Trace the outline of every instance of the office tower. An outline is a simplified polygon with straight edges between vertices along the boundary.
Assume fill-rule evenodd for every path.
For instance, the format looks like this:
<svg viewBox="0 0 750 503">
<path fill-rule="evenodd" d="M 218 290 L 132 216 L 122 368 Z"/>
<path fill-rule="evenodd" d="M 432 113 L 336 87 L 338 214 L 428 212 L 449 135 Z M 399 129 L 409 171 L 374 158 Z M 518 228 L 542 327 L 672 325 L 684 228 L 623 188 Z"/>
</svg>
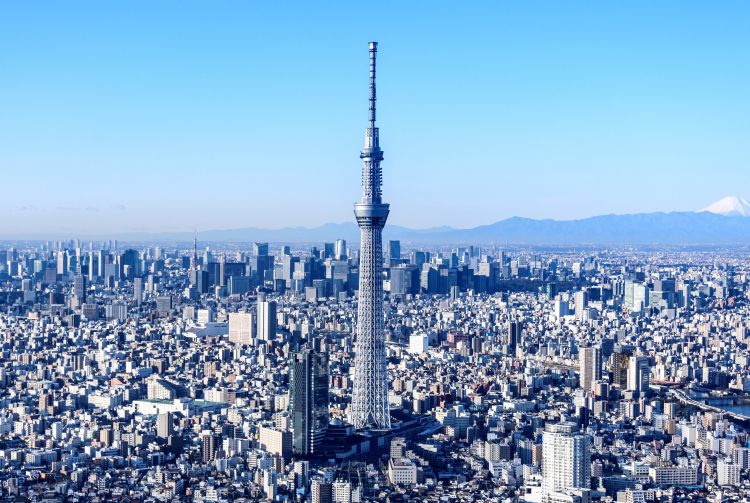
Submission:
<svg viewBox="0 0 750 503">
<path fill-rule="evenodd" d="M 67 272 L 67 261 L 65 255 L 65 251 L 57 251 L 57 261 L 56 274 L 64 276 Z"/>
<path fill-rule="evenodd" d="M 575 318 L 578 320 L 582 320 L 584 317 L 584 312 L 588 304 L 588 293 L 584 291 L 579 291 L 574 293 Z"/>
<path fill-rule="evenodd" d="M 137 305 L 141 304 L 143 300 L 143 278 L 139 276 L 134 278 L 133 283 L 133 298 Z"/>
<path fill-rule="evenodd" d="M 332 503 L 332 485 L 331 483 L 321 479 L 313 479 L 310 484 L 311 490 L 311 503 Z"/>
<path fill-rule="evenodd" d="M 328 427 L 329 414 L 328 407 L 329 403 L 328 390 L 328 358 L 326 353 L 320 353 L 308 348 L 292 354 L 290 361 L 290 386 L 289 407 L 291 427 L 293 434 L 293 450 L 295 454 L 306 456 L 318 453 Z"/>
<path fill-rule="evenodd" d="M 601 351 L 599 347 L 584 347 L 580 349 L 579 358 L 579 364 L 580 386 L 585 390 L 589 391 L 593 390 L 593 384 L 602 378 L 602 364 Z"/>
<path fill-rule="evenodd" d="M 334 243 L 324 243 L 324 246 L 323 259 L 334 258 L 335 256 L 335 248 Z"/>
<path fill-rule="evenodd" d="M 73 293 L 79 303 L 86 303 L 86 277 L 79 274 L 74 277 Z"/>
<path fill-rule="evenodd" d="M 255 242 L 253 245 L 253 255 L 258 256 L 267 256 L 269 253 L 269 246 L 267 242 L 265 243 Z"/>
<path fill-rule="evenodd" d="M 648 357 L 641 355 L 630 356 L 627 375 L 628 383 L 627 389 L 630 391 L 636 391 L 645 393 L 649 391 L 650 383 L 650 366 Z"/>
<path fill-rule="evenodd" d="M 613 353 L 610 358 L 611 382 L 613 386 L 616 386 L 623 390 L 627 389 L 627 379 L 630 355 L 632 354 L 632 348 L 620 344 L 616 344 Z"/>
<path fill-rule="evenodd" d="M 352 420 L 355 427 L 363 428 L 369 425 L 378 428 L 389 428 L 391 423 L 388 400 L 388 381 L 384 334 L 382 231 L 389 213 L 389 205 L 382 202 L 381 194 L 382 174 L 380 164 L 383 158 L 383 153 L 379 146 L 379 130 L 375 127 L 376 113 L 376 89 L 375 84 L 377 43 L 369 43 L 370 66 L 369 127 L 366 131 L 364 148 L 360 156 L 363 160 L 362 183 L 363 192 L 361 202 L 355 204 L 355 213 L 361 234 L 359 270 L 359 296 L 358 303 L 357 336 L 355 343 L 355 372 L 352 402 Z"/>
<path fill-rule="evenodd" d="M 577 424 L 570 422 L 547 424 L 543 434 L 542 449 L 543 481 L 543 487 L 546 492 L 557 492 L 572 489 L 588 489 L 590 485 L 590 440 L 588 436 L 579 432 Z"/>
<path fill-rule="evenodd" d="M 252 274 L 258 284 L 263 285 L 267 270 L 268 271 L 273 271 L 273 257 L 268 254 L 269 252 L 268 243 L 259 243 L 255 242 L 253 246 L 253 255 L 251 265 Z"/>
<path fill-rule="evenodd" d="M 400 240 L 389 240 L 389 263 L 396 263 L 401 259 L 401 255 Z"/>
<path fill-rule="evenodd" d="M 254 337 L 255 326 L 253 313 L 229 313 L 229 341 L 233 343 L 247 345 L 251 344 Z"/>
<path fill-rule="evenodd" d="M 94 282 L 96 278 L 97 274 L 97 270 L 95 256 L 93 252 L 94 251 L 90 251 L 88 257 L 88 278 L 90 282 Z"/>
<path fill-rule="evenodd" d="M 347 249 L 346 240 L 342 239 L 338 239 L 335 243 L 335 248 L 334 255 L 336 260 L 343 260 L 347 259 Z"/>
<path fill-rule="evenodd" d="M 259 340 L 267 341 L 275 339 L 277 325 L 276 306 L 276 302 L 272 301 L 266 300 L 264 294 L 259 294 L 257 304 L 257 336 Z"/>
<path fill-rule="evenodd" d="M 105 265 L 105 254 L 104 250 L 99 250 L 97 253 L 97 277 L 101 278 L 104 277 Z M 110 255 L 106 255 L 107 260 Z"/>
<path fill-rule="evenodd" d="M 157 437 L 164 438 L 171 436 L 174 432 L 174 428 L 173 413 L 166 411 L 168 412 L 161 413 L 157 415 L 157 422 L 156 427 L 157 433 Z"/>
<path fill-rule="evenodd" d="M 195 283 L 196 289 L 199 294 L 205 294 L 209 292 L 210 284 L 210 278 L 208 270 L 195 270 Z"/>
<path fill-rule="evenodd" d="M 517 321 L 512 321 L 508 323 L 507 346 L 507 354 L 509 355 L 516 356 L 518 347 L 522 341 L 522 323 Z"/>
</svg>

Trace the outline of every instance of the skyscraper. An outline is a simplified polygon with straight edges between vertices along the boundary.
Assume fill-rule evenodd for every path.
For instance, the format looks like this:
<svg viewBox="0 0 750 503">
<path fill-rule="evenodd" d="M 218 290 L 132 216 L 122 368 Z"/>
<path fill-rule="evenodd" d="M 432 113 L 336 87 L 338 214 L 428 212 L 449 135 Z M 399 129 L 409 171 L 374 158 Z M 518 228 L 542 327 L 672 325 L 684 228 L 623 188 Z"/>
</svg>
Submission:
<svg viewBox="0 0 750 503">
<path fill-rule="evenodd" d="M 399 240 L 389 240 L 389 263 L 393 264 L 394 263 L 398 263 L 401 257 L 401 249 Z"/>
<path fill-rule="evenodd" d="M 138 276 L 133 279 L 133 298 L 137 305 L 141 304 L 143 300 L 143 277 Z"/>
<path fill-rule="evenodd" d="M 542 451 L 543 477 L 543 486 L 546 492 L 558 492 L 570 489 L 588 489 L 590 485 L 590 440 L 588 436 L 579 432 L 576 423 L 564 422 L 547 425 L 543 434 Z"/>
<path fill-rule="evenodd" d="M 161 413 L 157 415 L 157 437 L 164 438 L 168 437 L 174 433 L 173 414 L 168 411 L 167 412 Z"/>
<path fill-rule="evenodd" d="M 352 403 L 352 422 L 356 428 L 371 426 L 378 428 L 389 428 L 391 424 L 388 401 L 388 382 L 384 335 L 382 231 L 389 213 L 389 205 L 382 202 L 381 194 L 382 176 L 380 163 L 383 159 L 383 153 L 379 146 L 379 130 L 375 127 L 376 113 L 376 62 L 377 42 L 369 42 L 370 61 L 369 126 L 366 130 L 364 147 L 360 156 L 363 161 L 362 176 L 362 200 L 355 204 L 354 211 L 361 234 L 359 270 L 359 291 L 357 329 L 355 348 L 355 373 Z"/>
<path fill-rule="evenodd" d="M 334 255 L 337 260 L 345 260 L 347 257 L 347 249 L 346 240 L 342 239 L 338 239 L 335 243 L 335 248 Z"/>
<path fill-rule="evenodd" d="M 579 367 L 580 381 L 580 385 L 584 390 L 591 391 L 595 381 L 601 380 L 602 376 L 602 362 L 601 351 L 599 347 L 584 347 L 580 349 L 579 359 L 580 369 Z"/>
<path fill-rule="evenodd" d="M 329 419 L 328 374 L 328 361 L 327 354 L 318 352 L 311 349 L 306 349 L 292 354 L 290 361 L 290 389 L 289 406 L 291 425 L 293 436 L 293 453 L 305 456 L 317 453 L 326 433 Z"/>
<path fill-rule="evenodd" d="M 87 286 L 86 277 L 80 274 L 79 274 L 74 277 L 73 290 L 74 295 L 77 299 L 79 303 L 86 303 L 86 290 Z"/>
<path fill-rule="evenodd" d="M 644 392 L 644 393 L 649 391 L 650 381 L 650 364 L 647 356 L 639 355 L 630 356 L 627 374 L 627 389 L 633 391 Z"/>
<path fill-rule="evenodd" d="M 253 342 L 256 326 L 255 326 L 253 313 L 229 313 L 228 319 L 229 323 L 229 341 L 236 344 L 241 344 L 248 345 Z"/>
<path fill-rule="evenodd" d="M 257 336 L 259 340 L 266 341 L 274 339 L 276 335 L 277 322 L 276 315 L 276 302 L 266 300 L 264 294 L 259 294 L 257 304 Z"/>
</svg>

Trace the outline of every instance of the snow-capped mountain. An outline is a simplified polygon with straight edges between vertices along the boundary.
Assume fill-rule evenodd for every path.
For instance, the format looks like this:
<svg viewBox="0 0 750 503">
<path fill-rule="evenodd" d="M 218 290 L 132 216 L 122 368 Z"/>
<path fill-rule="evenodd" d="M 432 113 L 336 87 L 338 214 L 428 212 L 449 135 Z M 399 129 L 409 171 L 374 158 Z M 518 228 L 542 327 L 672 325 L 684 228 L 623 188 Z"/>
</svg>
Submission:
<svg viewBox="0 0 750 503">
<path fill-rule="evenodd" d="M 750 216 L 750 203 L 744 198 L 737 196 L 727 196 L 699 211 L 702 212 L 706 212 L 728 216 L 739 216 L 746 217 Z"/>
</svg>

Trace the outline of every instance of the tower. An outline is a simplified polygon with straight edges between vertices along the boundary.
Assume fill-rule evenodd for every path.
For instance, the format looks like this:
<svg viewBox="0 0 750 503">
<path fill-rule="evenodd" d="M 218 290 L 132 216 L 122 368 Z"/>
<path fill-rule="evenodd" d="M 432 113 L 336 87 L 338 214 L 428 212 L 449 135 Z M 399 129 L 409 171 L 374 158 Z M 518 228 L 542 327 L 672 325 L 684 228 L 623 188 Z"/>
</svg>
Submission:
<svg viewBox="0 0 750 503">
<path fill-rule="evenodd" d="M 382 202 L 381 195 L 382 175 L 380 163 L 383 159 L 383 153 L 379 146 L 379 130 L 375 127 L 376 111 L 376 64 L 377 42 L 370 42 L 369 126 L 365 134 L 365 144 L 360 156 L 363 161 L 362 174 L 362 197 L 360 202 L 355 204 L 354 211 L 361 234 L 359 272 L 359 291 L 357 329 L 355 345 L 355 372 L 352 402 L 352 422 L 357 429 L 369 426 L 377 428 L 390 428 L 390 419 L 388 400 L 388 384 L 384 334 L 384 317 L 382 271 L 383 266 L 382 247 L 382 231 L 389 213 L 389 205 Z"/>
<path fill-rule="evenodd" d="M 580 385 L 584 390 L 589 391 L 593 390 L 593 384 L 602 378 L 602 374 L 601 370 L 602 366 L 602 356 L 600 347 L 582 347 L 579 353 L 579 365 Z"/>
<path fill-rule="evenodd" d="M 588 489 L 590 485 L 590 440 L 588 436 L 578 431 L 578 427 L 573 423 L 565 422 L 547 425 L 543 434 L 542 448 L 543 486 L 546 492 L 557 492 L 572 489 Z"/>
<path fill-rule="evenodd" d="M 276 302 L 267 300 L 266 301 L 265 294 L 260 293 L 258 297 L 256 308 L 257 322 L 257 338 L 262 341 L 271 341 L 276 337 L 277 323 Z"/>
<path fill-rule="evenodd" d="M 648 357 L 641 355 L 630 356 L 627 374 L 627 390 L 636 391 L 643 393 L 647 393 L 649 391 L 650 381 L 650 366 Z"/>
</svg>

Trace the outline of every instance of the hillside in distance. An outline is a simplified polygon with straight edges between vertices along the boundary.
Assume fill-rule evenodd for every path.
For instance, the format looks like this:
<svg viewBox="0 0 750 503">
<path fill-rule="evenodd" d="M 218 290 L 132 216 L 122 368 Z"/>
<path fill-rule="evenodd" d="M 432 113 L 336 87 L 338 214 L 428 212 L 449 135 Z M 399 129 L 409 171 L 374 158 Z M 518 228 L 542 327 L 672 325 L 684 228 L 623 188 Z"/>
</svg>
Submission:
<svg viewBox="0 0 750 503">
<path fill-rule="evenodd" d="M 670 245 L 674 246 L 709 245 L 721 245 L 742 246 L 750 243 L 750 218 L 704 212 L 645 213 L 621 215 L 605 215 L 575 220 L 536 219 L 513 217 L 490 224 L 464 229 L 445 227 L 414 229 L 393 225 L 385 225 L 384 239 L 399 239 L 407 243 L 450 244 L 589 245 Z M 355 246 L 359 239 L 359 231 L 354 221 L 337 224 L 330 223 L 316 227 L 293 227 L 277 229 L 249 228 L 203 231 L 198 233 L 198 240 L 236 242 L 266 241 L 280 243 L 311 243 L 345 239 Z M 138 233 L 120 236 L 129 240 L 189 241 L 193 239 L 193 233 L 147 234 Z"/>
</svg>

